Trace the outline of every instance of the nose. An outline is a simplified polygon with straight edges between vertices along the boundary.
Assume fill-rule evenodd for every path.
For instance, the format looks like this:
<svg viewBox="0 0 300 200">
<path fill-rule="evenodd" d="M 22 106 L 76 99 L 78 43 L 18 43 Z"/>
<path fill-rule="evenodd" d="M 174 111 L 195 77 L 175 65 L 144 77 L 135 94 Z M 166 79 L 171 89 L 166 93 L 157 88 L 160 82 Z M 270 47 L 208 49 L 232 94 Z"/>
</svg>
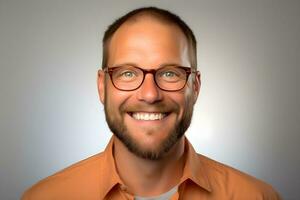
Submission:
<svg viewBox="0 0 300 200">
<path fill-rule="evenodd" d="M 146 74 L 145 77 L 144 81 L 140 87 L 137 91 L 137 96 L 138 100 L 143 101 L 147 103 L 152 104 L 162 100 L 162 92 L 158 87 L 155 82 L 154 77 L 152 74 Z"/>
</svg>

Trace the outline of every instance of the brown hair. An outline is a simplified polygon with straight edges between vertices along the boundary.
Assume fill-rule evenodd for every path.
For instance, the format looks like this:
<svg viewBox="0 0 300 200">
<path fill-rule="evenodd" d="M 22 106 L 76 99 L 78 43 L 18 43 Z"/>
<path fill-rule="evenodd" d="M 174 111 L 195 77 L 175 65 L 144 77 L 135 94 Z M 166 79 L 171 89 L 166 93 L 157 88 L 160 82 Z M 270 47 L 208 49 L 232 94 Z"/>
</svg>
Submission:
<svg viewBox="0 0 300 200">
<path fill-rule="evenodd" d="M 132 11 L 126 14 L 119 18 L 110 25 L 108 27 L 104 34 L 102 42 L 103 44 L 102 65 L 102 69 L 103 69 L 107 67 L 108 57 L 108 52 L 109 42 L 113 35 L 118 29 L 120 26 L 130 19 L 131 19 L 138 16 L 144 15 L 148 15 L 157 19 L 163 22 L 165 22 L 177 25 L 184 34 L 188 42 L 189 54 L 189 58 L 191 63 L 191 67 L 194 69 L 198 68 L 197 67 L 197 54 L 196 39 L 192 31 L 186 23 L 178 16 L 166 10 L 154 7 L 142 7 L 144 8 L 139 8 Z"/>
</svg>

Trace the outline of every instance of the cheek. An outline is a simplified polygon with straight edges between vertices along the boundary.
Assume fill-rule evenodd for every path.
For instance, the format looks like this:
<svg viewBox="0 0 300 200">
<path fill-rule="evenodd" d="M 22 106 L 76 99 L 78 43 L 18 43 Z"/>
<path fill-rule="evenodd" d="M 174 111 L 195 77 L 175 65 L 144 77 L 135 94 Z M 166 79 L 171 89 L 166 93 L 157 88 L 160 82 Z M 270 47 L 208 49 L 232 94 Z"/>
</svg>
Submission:
<svg viewBox="0 0 300 200">
<path fill-rule="evenodd" d="M 190 111 L 191 107 L 193 107 L 193 93 L 190 87 L 188 87 L 188 84 L 186 90 L 182 91 L 181 95 L 177 97 L 177 102 L 179 105 L 181 110 L 180 111 L 180 117 L 185 116 L 183 115 L 187 114 L 185 113 Z"/>
<path fill-rule="evenodd" d="M 189 98 L 185 91 L 177 91 L 179 92 L 170 93 L 167 95 L 170 100 L 175 104 L 177 105 L 177 120 L 180 120 L 184 114 L 186 110 L 187 105 Z"/>
<path fill-rule="evenodd" d="M 190 107 L 194 105 L 196 92 L 195 93 L 194 88 L 193 82 L 190 77 L 189 80 L 187 83 L 184 93 L 186 103 L 188 107 Z"/>
<path fill-rule="evenodd" d="M 108 84 L 105 91 L 105 103 L 109 110 L 115 113 L 120 111 L 120 107 L 124 102 L 126 102 L 130 95 L 128 92 L 121 91 L 116 89 L 113 85 Z"/>
</svg>

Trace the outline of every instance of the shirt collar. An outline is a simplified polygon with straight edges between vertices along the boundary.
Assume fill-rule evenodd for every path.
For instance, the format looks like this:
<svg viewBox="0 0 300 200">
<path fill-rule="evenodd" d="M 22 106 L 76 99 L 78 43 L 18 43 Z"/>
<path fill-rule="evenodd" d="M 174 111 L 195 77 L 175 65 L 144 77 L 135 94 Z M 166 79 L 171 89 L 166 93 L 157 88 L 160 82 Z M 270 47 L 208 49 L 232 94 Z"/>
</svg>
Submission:
<svg viewBox="0 0 300 200">
<path fill-rule="evenodd" d="M 180 181 L 180 184 L 186 181 L 186 180 L 190 180 L 194 182 L 197 185 L 210 192 L 212 192 L 212 188 L 204 166 L 200 159 L 198 154 L 196 152 L 191 144 L 185 136 L 185 147 L 186 159 L 184 168 L 183 175 Z"/>
<path fill-rule="evenodd" d="M 185 181 L 190 180 L 200 187 L 201 187 L 210 192 L 212 191 L 210 183 L 205 171 L 204 167 L 201 162 L 198 155 L 186 137 L 185 138 L 185 150 L 186 158 L 184 168 L 183 175 L 180 181 L 179 185 Z M 114 136 L 113 135 L 103 153 L 104 159 L 104 164 L 100 168 L 101 177 L 100 184 L 100 189 L 101 193 L 100 195 L 100 199 L 104 199 L 107 194 L 116 186 L 119 184 L 124 186 L 124 184 L 118 174 L 116 168 L 113 153 Z"/>
<path fill-rule="evenodd" d="M 119 184 L 121 184 L 122 186 L 123 183 L 117 172 L 113 154 L 113 152 L 114 136 L 112 136 L 106 148 L 103 153 L 104 159 L 103 165 L 102 165 L 100 170 L 101 170 L 100 190 L 101 191 L 100 195 L 100 199 L 105 199 L 105 197 L 113 188 Z"/>
</svg>

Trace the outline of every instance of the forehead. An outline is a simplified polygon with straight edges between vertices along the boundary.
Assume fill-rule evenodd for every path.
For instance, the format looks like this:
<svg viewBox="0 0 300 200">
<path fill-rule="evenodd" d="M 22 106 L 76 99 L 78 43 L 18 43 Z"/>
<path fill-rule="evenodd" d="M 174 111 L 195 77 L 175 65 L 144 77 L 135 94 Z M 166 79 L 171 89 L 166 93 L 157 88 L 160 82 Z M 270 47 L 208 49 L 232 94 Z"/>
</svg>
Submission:
<svg viewBox="0 0 300 200">
<path fill-rule="evenodd" d="M 145 64 L 158 61 L 163 62 L 180 62 L 177 64 L 182 64 L 182 56 L 187 56 L 187 41 L 185 36 L 181 30 L 177 25 L 147 16 L 127 21 L 114 33 L 108 45 L 109 58 L 108 63 L 113 64 L 120 62 L 141 62 Z"/>
</svg>

